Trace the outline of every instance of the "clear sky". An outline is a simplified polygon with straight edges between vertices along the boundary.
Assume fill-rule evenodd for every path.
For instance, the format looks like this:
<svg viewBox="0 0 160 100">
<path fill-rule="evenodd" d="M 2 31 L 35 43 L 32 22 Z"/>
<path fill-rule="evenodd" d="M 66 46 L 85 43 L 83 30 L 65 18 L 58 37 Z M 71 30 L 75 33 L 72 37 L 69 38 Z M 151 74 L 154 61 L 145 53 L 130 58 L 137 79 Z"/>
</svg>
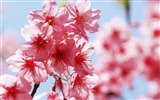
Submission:
<svg viewBox="0 0 160 100">
<path fill-rule="evenodd" d="M 42 7 L 42 1 L 44 0 L 2 0 L 5 8 L 5 11 L 2 17 L 2 31 L 5 32 L 11 30 L 12 30 L 16 31 L 16 35 L 17 35 L 20 42 L 24 42 L 24 40 L 21 35 L 20 32 L 21 28 L 22 28 L 28 23 L 26 17 L 29 13 L 30 11 L 43 8 Z M 102 12 L 101 19 L 100 17 L 99 23 L 101 27 L 102 27 L 104 23 L 108 21 L 112 18 L 116 16 L 119 16 L 125 19 L 126 17 L 125 12 L 123 7 L 122 7 L 113 0 L 91 0 L 91 7 L 100 9 Z M 135 87 L 136 87 L 134 91 L 131 91 L 124 87 L 123 92 L 124 99 L 125 98 L 129 100 L 133 99 L 138 95 L 142 95 L 146 92 L 147 84 L 145 84 L 145 82 L 142 77 L 138 77 L 134 82 Z M 141 22 L 144 20 L 144 8 L 146 3 L 145 0 L 132 0 L 131 5 L 131 19 L 135 19 Z M 43 91 L 50 90 L 52 86 L 52 82 L 53 78 L 49 78 L 48 82 L 47 80 L 47 85 L 46 83 L 42 83 L 36 94 L 42 93 Z M 94 38 L 97 33 L 89 35 L 90 41 Z M 96 56 L 94 56 L 93 61 L 95 63 L 97 59 L 96 60 Z M 56 0 L 59 5 L 61 1 L 62 0 Z"/>
</svg>

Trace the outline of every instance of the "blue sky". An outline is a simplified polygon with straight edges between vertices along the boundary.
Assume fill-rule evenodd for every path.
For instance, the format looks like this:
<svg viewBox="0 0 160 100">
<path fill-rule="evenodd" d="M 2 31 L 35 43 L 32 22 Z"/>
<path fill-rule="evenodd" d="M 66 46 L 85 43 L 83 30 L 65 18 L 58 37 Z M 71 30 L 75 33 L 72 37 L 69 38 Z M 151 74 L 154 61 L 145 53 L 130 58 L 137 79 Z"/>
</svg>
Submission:
<svg viewBox="0 0 160 100">
<path fill-rule="evenodd" d="M 27 24 L 28 24 L 26 17 L 29 13 L 30 11 L 43 8 L 42 7 L 42 2 L 43 0 L 2 0 L 4 5 L 5 5 L 5 12 L 3 16 L 2 17 L 2 32 L 5 32 L 9 30 L 13 30 L 16 31 L 16 35 L 17 35 L 19 40 L 21 43 L 25 41 L 24 40 L 21 35 L 20 32 L 21 28 L 25 27 L 23 26 Z M 91 0 L 92 8 L 97 8 L 101 10 L 102 12 L 101 19 L 100 17 L 99 23 L 101 27 L 102 27 L 105 22 L 110 21 L 112 17 L 119 16 L 123 18 L 124 20 L 126 17 L 125 12 L 123 7 L 122 7 L 113 0 Z M 127 90 L 129 89 L 125 87 L 123 89 L 123 96 L 128 100 L 134 99 L 137 95 L 142 95 L 146 93 L 147 85 L 145 81 L 142 77 L 139 77 L 135 79 L 134 83 L 135 87 L 136 87 L 134 91 Z M 131 19 L 135 19 L 141 22 L 144 20 L 144 14 L 143 16 L 144 8 L 146 3 L 145 0 L 132 0 L 131 5 Z M 52 83 L 53 78 L 49 78 L 48 82 L 47 80 L 47 85 L 46 83 L 42 83 L 39 88 L 37 94 L 42 93 L 42 91 L 45 91 L 51 89 L 52 85 L 51 83 Z M 97 33 L 89 35 L 91 41 L 94 38 Z M 61 1 L 62 0 L 56 0 L 59 5 Z M 94 61 L 92 62 L 96 62 L 96 58 L 93 58 Z M 96 57 L 95 55 L 94 57 Z"/>
</svg>

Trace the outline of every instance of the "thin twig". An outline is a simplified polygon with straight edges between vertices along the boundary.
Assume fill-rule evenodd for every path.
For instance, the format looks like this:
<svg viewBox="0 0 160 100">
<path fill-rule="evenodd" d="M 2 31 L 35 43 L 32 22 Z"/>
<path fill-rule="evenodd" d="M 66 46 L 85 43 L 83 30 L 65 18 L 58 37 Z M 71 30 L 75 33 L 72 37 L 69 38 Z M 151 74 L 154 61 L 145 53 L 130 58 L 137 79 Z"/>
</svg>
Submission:
<svg viewBox="0 0 160 100">
<path fill-rule="evenodd" d="M 130 8 L 130 0 L 126 0 L 127 5 L 126 6 L 125 11 L 126 9 L 126 17 L 129 25 L 130 23 L 131 25 L 131 21 Z"/>
<path fill-rule="evenodd" d="M 52 90 L 56 88 L 56 83 L 59 79 L 62 80 L 69 81 L 67 80 L 62 78 L 55 74 L 55 75 L 52 76 L 55 78 L 54 88 L 53 86 Z M 66 100 L 65 97 L 65 95 L 63 91 L 63 89 L 60 85 L 60 89 L 62 93 L 64 100 Z"/>
<path fill-rule="evenodd" d="M 64 100 L 65 100 L 65 95 L 63 91 L 62 87 L 60 87 Z"/>
</svg>

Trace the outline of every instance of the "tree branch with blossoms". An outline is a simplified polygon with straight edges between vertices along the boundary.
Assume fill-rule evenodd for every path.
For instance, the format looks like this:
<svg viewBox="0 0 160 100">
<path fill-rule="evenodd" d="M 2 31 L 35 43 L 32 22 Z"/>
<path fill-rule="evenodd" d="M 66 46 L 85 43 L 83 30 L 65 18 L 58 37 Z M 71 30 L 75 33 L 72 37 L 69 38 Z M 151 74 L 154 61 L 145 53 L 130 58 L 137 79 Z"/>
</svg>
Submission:
<svg viewBox="0 0 160 100">
<path fill-rule="evenodd" d="M 91 43 L 88 42 L 88 37 L 86 32 L 93 33 L 97 32 L 99 27 L 98 20 L 101 14 L 101 11 L 97 9 L 91 9 L 90 7 L 91 5 L 90 0 L 79 0 L 75 2 L 71 0 L 68 0 L 68 2 L 63 1 L 60 7 L 57 4 L 55 0 L 43 0 L 42 10 L 35 10 L 31 11 L 27 17 L 29 24 L 24 26 L 21 31 L 22 36 L 27 41 L 19 47 L 15 53 L 16 54 L 11 56 L 5 61 L 9 64 L 8 69 L 12 71 L 17 73 L 17 76 L 14 81 L 9 81 L 10 83 L 7 87 L 3 86 L 2 87 L 5 92 L 1 94 L 0 99 L 16 99 L 21 100 L 25 98 L 29 98 L 26 100 L 32 100 L 30 99 L 42 97 L 45 95 L 39 95 L 35 97 L 34 96 L 38 90 L 40 83 L 44 82 L 48 79 L 48 75 L 53 76 L 54 78 L 54 84 L 51 90 L 44 93 L 48 100 L 52 99 L 53 100 L 60 100 L 81 99 L 79 100 L 93 99 L 94 97 L 92 91 L 93 87 L 97 84 L 98 78 L 93 72 L 94 70 L 90 58 L 94 49 Z M 31 90 L 31 83 L 34 83 L 33 89 L 31 95 L 27 93 Z M 27 90 L 18 87 L 20 84 L 29 89 Z M 13 77 L 7 75 L 1 76 L 6 78 Z M 58 88 L 62 93 L 56 92 Z M 10 88 L 12 88 L 14 92 L 10 92 Z M 15 83 L 19 85 L 12 85 Z M 18 78 L 19 76 L 23 81 Z M 71 68 L 74 71 L 70 71 Z M 21 83 L 17 83 L 18 80 Z M 25 92 L 19 92 L 23 90 Z M 4 85 L 6 84 L 0 83 Z"/>
</svg>

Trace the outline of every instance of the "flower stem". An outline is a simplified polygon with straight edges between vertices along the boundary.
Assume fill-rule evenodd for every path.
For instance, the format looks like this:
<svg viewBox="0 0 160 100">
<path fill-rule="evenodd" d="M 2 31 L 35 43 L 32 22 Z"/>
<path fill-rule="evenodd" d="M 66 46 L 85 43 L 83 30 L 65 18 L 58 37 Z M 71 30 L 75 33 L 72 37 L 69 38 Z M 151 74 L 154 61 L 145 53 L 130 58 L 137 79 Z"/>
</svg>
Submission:
<svg viewBox="0 0 160 100">
<path fill-rule="evenodd" d="M 60 87 L 64 100 L 65 100 L 65 95 L 63 91 L 62 87 Z"/>
<path fill-rule="evenodd" d="M 55 74 L 55 75 L 52 76 L 55 78 L 54 88 L 53 86 L 52 90 L 55 90 L 56 84 L 56 83 L 58 80 L 62 80 L 62 79 L 66 81 L 69 81 L 62 78 Z M 64 100 L 67 100 L 65 98 L 65 94 L 64 94 L 62 86 L 60 86 L 60 89 L 62 93 Z"/>
</svg>

